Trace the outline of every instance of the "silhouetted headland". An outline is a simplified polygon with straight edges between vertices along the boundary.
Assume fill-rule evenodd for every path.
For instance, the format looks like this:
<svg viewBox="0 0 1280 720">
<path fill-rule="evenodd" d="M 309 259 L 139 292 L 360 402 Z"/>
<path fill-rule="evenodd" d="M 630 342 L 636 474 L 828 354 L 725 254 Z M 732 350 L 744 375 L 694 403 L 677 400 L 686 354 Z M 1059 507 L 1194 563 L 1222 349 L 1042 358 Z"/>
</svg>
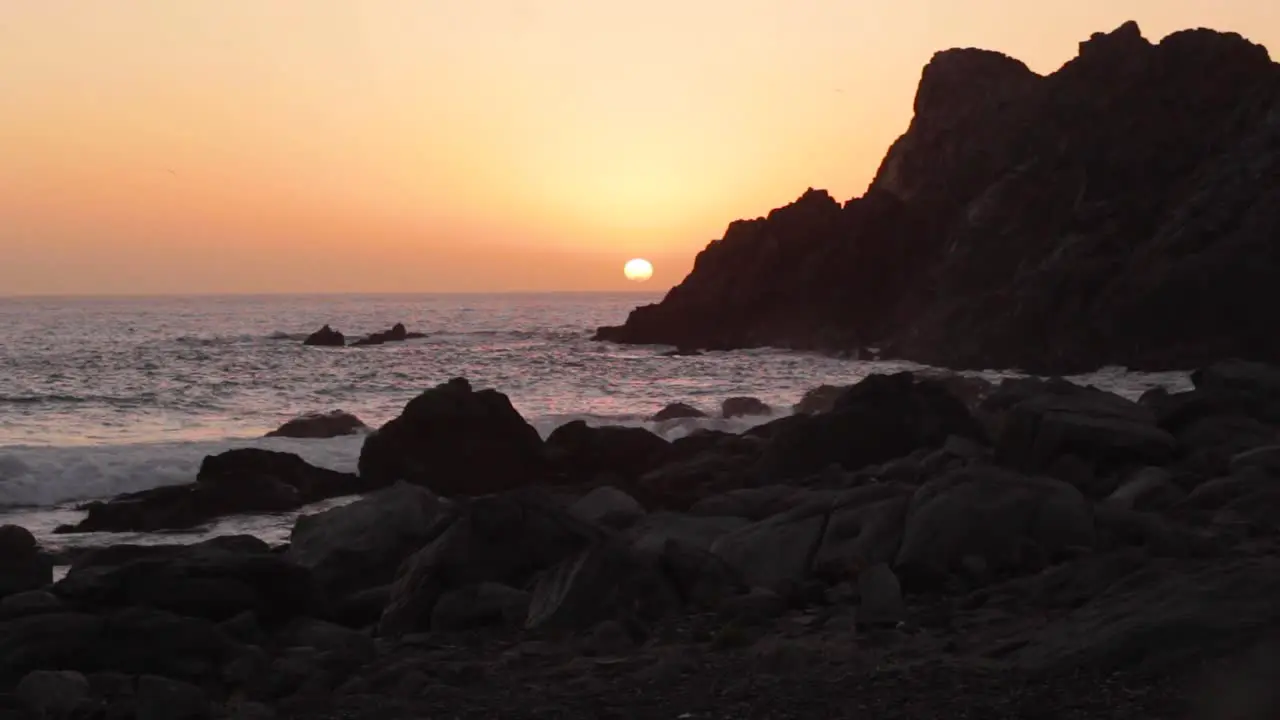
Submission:
<svg viewBox="0 0 1280 720">
<path fill-rule="evenodd" d="M 1233 34 L 1202 30 L 1178 32 L 1153 45 L 1132 22 L 1081 43 L 1078 56 L 1050 75 L 1040 76 L 1015 59 L 986 50 L 956 49 L 938 53 L 923 71 L 910 127 L 891 147 L 867 193 L 842 205 L 823 191 L 810 189 L 795 202 L 758 219 L 736 221 L 698 256 L 693 271 L 658 304 L 636 308 L 622 326 L 600 328 L 600 340 L 720 349 L 766 346 L 826 350 L 878 346 L 885 356 L 954 368 L 1021 368 L 1038 373 L 1069 373 L 1115 364 L 1144 369 L 1189 368 L 1227 357 L 1280 361 L 1280 334 L 1273 332 L 1272 309 L 1280 305 L 1280 70 L 1264 48 Z"/>
</svg>

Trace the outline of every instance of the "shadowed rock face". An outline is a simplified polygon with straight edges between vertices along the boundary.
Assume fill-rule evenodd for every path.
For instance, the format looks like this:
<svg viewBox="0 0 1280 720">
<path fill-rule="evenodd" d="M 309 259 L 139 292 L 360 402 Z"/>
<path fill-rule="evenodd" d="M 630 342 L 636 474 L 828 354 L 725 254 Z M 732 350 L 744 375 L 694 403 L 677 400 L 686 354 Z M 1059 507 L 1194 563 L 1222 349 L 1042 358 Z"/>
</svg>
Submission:
<svg viewBox="0 0 1280 720">
<path fill-rule="evenodd" d="M 1081 43 L 1079 55 L 1056 72 L 1040 77 L 1020 62 L 995 52 L 961 48 L 938 53 L 923 71 L 910 128 L 891 146 L 867 194 L 841 205 L 824 191 L 810 189 L 793 203 L 762 218 L 734 222 L 698 256 L 693 272 L 660 303 L 635 309 L 622 326 L 599 329 L 600 340 L 723 349 L 766 345 L 827 350 L 879 345 L 888 356 L 959 368 L 1018 367 L 1041 372 L 1071 372 L 1116 363 L 1141 368 L 1189 367 L 1232 356 L 1271 361 L 1280 358 L 1280 336 L 1268 331 L 1268 311 L 1280 298 L 1280 69 L 1263 48 L 1235 35 L 1203 30 L 1179 32 L 1153 44 L 1131 23 Z"/>
</svg>

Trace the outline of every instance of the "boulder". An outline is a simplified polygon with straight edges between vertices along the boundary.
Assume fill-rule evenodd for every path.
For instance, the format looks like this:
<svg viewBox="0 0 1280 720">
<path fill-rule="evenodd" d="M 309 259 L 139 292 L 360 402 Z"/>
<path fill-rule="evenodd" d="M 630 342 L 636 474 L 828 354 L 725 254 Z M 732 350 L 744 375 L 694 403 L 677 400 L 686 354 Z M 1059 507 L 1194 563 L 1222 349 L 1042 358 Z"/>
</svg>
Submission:
<svg viewBox="0 0 1280 720">
<path fill-rule="evenodd" d="M 310 346 L 341 347 L 346 345 L 344 334 L 332 329 L 327 323 L 319 330 L 308 336 L 304 341 L 303 345 Z"/>
<path fill-rule="evenodd" d="M 25 528 L 14 525 L 2 525 L 0 529 L 0 600 L 10 595 L 43 588 L 53 582 L 53 569 L 51 561 L 41 552 L 34 536 Z"/>
<path fill-rule="evenodd" d="M 251 448 L 241 448 L 204 458 L 195 483 L 161 487 L 123 495 L 104 502 L 92 502 L 84 506 L 87 516 L 74 526 L 60 526 L 56 532 L 149 532 L 195 527 L 232 514 L 286 512 L 320 500 L 365 491 L 375 486 L 353 475 L 312 466 L 294 454 Z"/>
<path fill-rule="evenodd" d="M 638 479 L 633 489 L 637 497 L 645 502 L 648 506 L 676 510 L 685 510 L 700 500 L 717 494 L 755 484 L 753 465 L 757 462 L 754 456 L 721 451 L 718 447 L 688 458 L 671 461 L 647 473 Z"/>
<path fill-rule="evenodd" d="M 58 612 L 65 609 L 63 603 L 53 594 L 45 590 L 30 590 L 9 595 L 0 600 L 0 621 L 36 614 Z"/>
<path fill-rule="evenodd" d="M 697 517 L 673 512 L 656 512 L 648 515 L 626 531 L 626 536 L 638 551 L 660 553 L 670 539 L 685 545 L 708 551 L 718 538 L 750 524 L 748 519 L 737 517 Z"/>
<path fill-rule="evenodd" d="M 790 485 L 770 485 L 762 487 L 744 488 L 701 499 L 692 505 L 688 511 L 690 515 L 705 517 L 728 517 L 745 518 L 752 521 L 759 521 L 786 511 L 806 501 L 810 495 L 807 491 Z"/>
<path fill-rule="evenodd" d="M 330 598 L 342 598 L 364 590 L 391 582 L 400 564 L 431 539 L 445 510 L 439 498 L 423 487 L 398 482 L 391 487 L 375 492 L 353 503 L 310 515 L 302 515 L 295 521 L 286 558 L 310 570 L 317 587 Z"/>
<path fill-rule="evenodd" d="M 549 479 L 550 469 L 539 433 L 518 414 L 505 395 L 491 389 L 475 391 L 465 379 L 456 378 L 423 393 L 408 403 L 402 413 L 366 438 L 359 459 L 360 476 L 370 482 L 387 484 L 400 480 L 423 486 L 442 496 L 481 495 L 543 484 Z"/>
<path fill-rule="evenodd" d="M 680 607 L 679 597 L 656 565 L 632 553 L 621 543 L 603 541 L 592 545 L 541 574 L 532 589 L 526 627 L 542 629 L 581 630 L 607 620 L 636 618 L 657 619 L 673 612 Z"/>
<path fill-rule="evenodd" d="M 134 700 L 137 720 L 205 720 L 213 716 L 213 707 L 204 690 L 196 685 L 155 675 L 144 675 L 138 678 Z"/>
<path fill-rule="evenodd" d="M 657 435 L 643 428 L 613 426 L 593 427 L 578 419 L 555 429 L 546 439 L 546 453 L 555 466 L 578 482 L 591 483 L 604 474 L 629 482 L 663 464 L 672 454 L 671 444 Z"/>
<path fill-rule="evenodd" d="M 1023 470 L 1033 472 L 1045 470 L 1060 457 L 1073 453 L 1101 465 L 1163 464 L 1173 457 L 1177 444 L 1172 435 L 1156 425 L 1154 414 L 1147 408 L 1113 394 L 1090 388 L 1062 384 L 1046 388 L 1046 392 L 1016 402 L 1004 415 L 997 439 L 997 457 L 1003 462 Z"/>
<path fill-rule="evenodd" d="M 530 604 L 530 593 L 493 582 L 483 582 L 454 589 L 440 596 L 431 613 L 430 628 L 433 632 L 453 632 L 493 626 L 521 627 L 527 618 Z"/>
<path fill-rule="evenodd" d="M 690 405 L 678 402 L 669 404 L 650 418 L 652 421 L 659 422 L 671 420 L 684 419 L 703 418 L 707 417 L 706 413 Z"/>
<path fill-rule="evenodd" d="M 570 512 L 587 521 L 604 527 L 616 529 L 625 529 L 644 517 L 645 511 L 638 501 L 619 489 L 609 486 L 603 486 L 593 490 L 570 506 Z"/>
<path fill-rule="evenodd" d="M 723 418 L 729 418 L 773 415 L 773 410 L 769 405 L 754 397 L 732 397 L 727 399 L 722 403 L 721 412 Z"/>
<path fill-rule="evenodd" d="M 814 474 L 834 464 L 850 471 L 900 457 L 919 449 L 939 446 L 951 435 L 978 438 L 983 436 L 982 430 L 964 405 L 936 381 L 915 379 L 909 372 L 893 375 L 872 375 L 843 394 L 830 412 L 801 418 L 795 423 L 784 427 L 767 444 L 758 470 L 766 482 L 800 478 Z"/>
<path fill-rule="evenodd" d="M 831 507 L 820 544 L 810 561 L 811 571 L 832 580 L 851 579 L 870 566 L 894 561 L 902 540 L 907 512 L 914 490 L 910 486 L 888 483 L 877 483 L 836 493 L 831 499 Z"/>
<path fill-rule="evenodd" d="M 445 593 L 471 585 L 492 582 L 511 587 L 524 587 L 540 572 L 576 555 L 603 537 L 603 531 L 561 509 L 548 497 L 534 492 L 517 492 L 460 502 L 455 519 L 440 536 L 414 555 L 401 567 L 391 591 L 388 604 L 379 623 L 379 635 L 394 637 L 428 629 L 435 606 Z"/>
<path fill-rule="evenodd" d="M 10 686 L 32 671 L 54 668 L 85 673 L 108 671 L 131 674 L 150 673 L 197 683 L 217 680 L 223 666 L 236 657 L 241 648 L 209 621 L 175 615 L 148 607 L 137 607 L 103 614 L 55 613 L 28 616 L 0 623 L 0 686 Z"/>
<path fill-rule="evenodd" d="M 1162 468 L 1149 467 L 1139 471 L 1107 497 L 1104 502 L 1111 507 L 1127 510 L 1147 511 L 1152 510 L 1166 510 L 1175 506 L 1186 497 L 1186 493 L 1172 482 L 1171 474 Z"/>
<path fill-rule="evenodd" d="M 34 671 L 24 676 L 15 689 L 14 693 L 22 704 L 37 717 L 46 718 L 65 718 L 70 716 L 90 695 L 90 684 L 83 674 L 73 671 Z"/>
<path fill-rule="evenodd" d="M 1024 476 L 992 468 L 967 468 L 928 482 L 915 491 L 908 508 L 903 538 L 893 566 L 908 590 L 937 587 L 958 571 L 966 557 L 974 557 L 996 574 L 1014 574 L 1035 569 L 1040 558 L 1095 545 L 1094 519 L 1087 501 L 1076 488 L 1057 480 Z"/>
<path fill-rule="evenodd" d="M 836 401 L 852 386 L 837 386 L 824 384 L 806 391 L 802 397 L 792 408 L 793 413 L 797 415 L 808 415 L 828 412 L 834 408 Z"/>
<path fill-rule="evenodd" d="M 1280 366 L 1234 359 L 1217 362 L 1193 372 L 1191 378 L 1196 390 L 1215 398 L 1219 405 L 1228 405 L 1250 416 L 1271 424 L 1280 424 Z"/>
<path fill-rule="evenodd" d="M 325 413 L 314 413 L 306 414 L 290 420 L 277 429 L 267 433 L 266 437 L 278 437 L 312 439 L 322 439 L 357 434 L 368 428 L 356 415 L 340 410 L 335 410 Z"/>
<path fill-rule="evenodd" d="M 710 548 L 711 552 L 739 571 L 749 585 L 776 590 L 806 579 L 810 573 L 812 559 L 820 545 L 831 505 L 830 497 L 812 500 L 780 515 L 749 525 L 718 538 Z"/>
<path fill-rule="evenodd" d="M 208 542 L 141 553 L 135 557 L 109 562 L 110 558 L 78 558 L 64 578 L 53 586 L 53 593 L 71 607 L 90 610 L 135 606 L 146 606 L 190 617 L 221 621 L 251 610 L 264 622 L 271 623 L 310 613 L 317 601 L 309 570 L 276 553 L 259 541 L 258 549 L 230 548 L 227 543 Z"/>
<path fill-rule="evenodd" d="M 392 342 L 401 342 L 412 339 L 418 339 L 426 337 L 424 333 L 408 332 L 403 323 L 396 323 L 391 329 L 371 334 L 352 343 L 352 347 L 381 345 Z"/>
<path fill-rule="evenodd" d="M 861 570 L 857 576 L 857 580 L 860 600 L 857 610 L 857 620 L 859 624 L 872 625 L 894 625 L 906 618 L 906 609 L 900 584 L 896 576 L 886 563 L 877 563 Z"/>
</svg>

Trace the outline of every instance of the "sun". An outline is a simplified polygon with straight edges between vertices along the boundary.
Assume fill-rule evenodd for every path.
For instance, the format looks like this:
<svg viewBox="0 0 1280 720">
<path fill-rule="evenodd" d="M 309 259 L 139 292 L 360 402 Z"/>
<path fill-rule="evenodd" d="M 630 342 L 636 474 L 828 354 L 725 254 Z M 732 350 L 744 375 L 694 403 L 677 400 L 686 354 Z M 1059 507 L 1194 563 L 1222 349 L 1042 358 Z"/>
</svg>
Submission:
<svg viewBox="0 0 1280 720">
<path fill-rule="evenodd" d="M 648 280 L 653 275 L 653 265 L 648 261 L 641 258 L 635 258 L 627 262 L 624 266 L 623 272 L 627 279 L 637 282 L 642 282 Z"/>
</svg>

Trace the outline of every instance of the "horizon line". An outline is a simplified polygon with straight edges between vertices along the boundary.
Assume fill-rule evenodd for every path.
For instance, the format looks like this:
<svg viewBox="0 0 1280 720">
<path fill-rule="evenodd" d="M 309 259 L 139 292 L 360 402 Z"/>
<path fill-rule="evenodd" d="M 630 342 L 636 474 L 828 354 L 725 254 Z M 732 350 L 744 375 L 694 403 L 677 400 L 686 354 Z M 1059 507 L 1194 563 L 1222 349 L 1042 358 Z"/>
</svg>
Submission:
<svg viewBox="0 0 1280 720">
<path fill-rule="evenodd" d="M 441 296 L 550 295 L 650 295 L 665 292 L 668 288 L 649 290 L 504 290 L 482 291 L 348 291 L 316 292 L 312 291 L 294 292 L 284 291 L 226 292 L 86 293 L 38 293 L 0 294 L 0 300 L 67 299 L 149 299 L 172 298 L 239 298 L 262 297 L 386 297 Z"/>
</svg>

